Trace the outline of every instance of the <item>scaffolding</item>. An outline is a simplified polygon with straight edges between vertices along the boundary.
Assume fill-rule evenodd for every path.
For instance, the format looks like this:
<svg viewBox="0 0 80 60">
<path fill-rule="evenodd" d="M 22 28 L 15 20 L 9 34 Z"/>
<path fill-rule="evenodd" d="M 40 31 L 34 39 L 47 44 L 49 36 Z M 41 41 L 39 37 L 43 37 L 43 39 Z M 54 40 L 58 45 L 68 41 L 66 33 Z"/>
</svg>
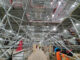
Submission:
<svg viewBox="0 0 80 60">
<path fill-rule="evenodd" d="M 59 41 L 58 39 L 59 35 L 55 33 L 55 31 L 62 23 L 66 18 L 69 18 L 73 25 L 79 38 L 80 38 L 77 28 L 76 29 L 75 24 L 73 20 L 76 20 L 74 19 L 70 16 L 73 11 L 78 7 L 80 3 L 76 1 L 62 0 L 55 0 L 51 1 L 45 0 L 47 1 L 41 0 L 38 1 L 36 0 L 31 1 L 33 0 L 1 0 L 0 5 L 1 3 L 1 6 L 5 13 L 1 20 L 0 25 L 0 34 L 3 38 L 2 37 L 0 41 L 4 42 L 4 43 L 0 45 L 0 46 L 2 53 L 0 56 L 0 58 L 4 56 L 6 56 L 8 58 L 11 53 L 9 53 L 9 51 L 12 52 L 12 49 L 17 47 L 19 41 L 22 40 L 23 40 L 25 45 L 28 45 L 28 49 L 29 48 L 31 47 L 33 43 L 40 43 L 40 42 L 44 44 L 46 43 L 44 42 L 48 42 L 45 44 L 50 43 L 47 41 L 52 40 L 53 44 L 55 42 L 58 46 L 63 47 L 68 50 L 69 50 L 64 43 L 58 42 Z M 57 24 L 56 28 L 52 26 L 49 26 L 50 23 L 54 24 L 57 23 Z M 42 25 L 43 27 L 38 27 L 37 28 L 36 23 L 39 23 L 39 26 Z M 78 60 L 80 58 L 78 57 L 72 52 L 71 52 Z M 47 35 L 50 35 L 50 39 L 45 39 L 49 36 Z M 54 32 L 54 35 L 51 36 L 50 34 L 52 34 L 50 33 Z M 42 33 L 38 33 L 38 34 L 35 32 L 39 32 L 42 31 Z M 6 46 L 6 45 L 10 45 L 11 46 Z M 43 29 L 43 31 L 41 30 L 39 29 Z M 31 26 L 32 24 L 33 26 L 33 27 Z M 5 42 L 5 46 L 4 44 Z M 71 4 L 68 4 L 69 3 Z M 46 32 L 48 33 L 45 33 Z M 9 49 L 6 49 L 7 48 Z"/>
</svg>

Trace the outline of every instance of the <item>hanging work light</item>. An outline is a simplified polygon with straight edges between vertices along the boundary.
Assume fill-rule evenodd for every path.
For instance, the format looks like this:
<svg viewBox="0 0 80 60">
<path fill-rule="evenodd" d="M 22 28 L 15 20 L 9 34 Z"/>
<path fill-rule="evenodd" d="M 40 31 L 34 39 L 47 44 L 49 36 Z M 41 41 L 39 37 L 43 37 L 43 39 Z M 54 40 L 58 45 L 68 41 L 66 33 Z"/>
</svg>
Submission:
<svg viewBox="0 0 80 60">
<path fill-rule="evenodd" d="M 52 18 L 54 18 L 54 14 L 52 14 Z"/>
<path fill-rule="evenodd" d="M 12 30 L 8 30 L 9 34 L 10 33 L 14 32 Z"/>
<path fill-rule="evenodd" d="M 77 26 L 79 26 L 80 24 L 79 23 L 74 24 Z"/>
<path fill-rule="evenodd" d="M 53 5 L 53 2 L 49 3 L 52 5 Z"/>
<path fill-rule="evenodd" d="M 53 27 L 52 31 L 53 29 L 53 31 L 57 31 L 57 27 Z"/>
<path fill-rule="evenodd" d="M 0 38 L 0 41 L 3 41 L 3 38 Z"/>
<path fill-rule="evenodd" d="M 61 5 L 61 1 L 59 1 L 58 3 L 59 7 Z"/>
<path fill-rule="evenodd" d="M 67 32 L 67 30 L 65 28 L 63 32 Z"/>
</svg>

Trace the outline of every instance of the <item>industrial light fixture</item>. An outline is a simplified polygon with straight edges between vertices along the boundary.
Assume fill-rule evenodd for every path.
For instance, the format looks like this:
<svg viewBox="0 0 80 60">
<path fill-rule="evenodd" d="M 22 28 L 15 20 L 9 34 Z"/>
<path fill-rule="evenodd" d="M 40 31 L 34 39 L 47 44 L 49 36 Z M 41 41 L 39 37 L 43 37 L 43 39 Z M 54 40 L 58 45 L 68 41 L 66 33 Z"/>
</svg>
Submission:
<svg viewBox="0 0 80 60">
<path fill-rule="evenodd" d="M 14 32 L 12 30 L 8 30 L 9 34 L 10 33 Z"/>
<path fill-rule="evenodd" d="M 79 23 L 74 24 L 77 26 L 79 26 L 80 24 Z"/>
<path fill-rule="evenodd" d="M 72 8 L 76 6 L 74 5 L 71 6 Z"/>
<path fill-rule="evenodd" d="M 52 30 L 55 31 L 57 31 L 57 27 L 54 26 Z"/>
<path fill-rule="evenodd" d="M 54 2 L 49 3 L 52 5 L 53 3 Z"/>
<path fill-rule="evenodd" d="M 73 8 L 77 5 L 77 2 L 76 2 L 70 7 Z"/>
<path fill-rule="evenodd" d="M 52 14 L 52 18 L 54 18 L 54 14 Z"/>
<path fill-rule="evenodd" d="M 0 41 L 4 40 L 2 39 L 4 38 L 0 38 Z"/>
<path fill-rule="evenodd" d="M 61 1 L 60 2 L 59 0 L 58 5 L 61 5 Z"/>
<path fill-rule="evenodd" d="M 67 30 L 65 28 L 63 32 L 67 32 Z"/>
</svg>

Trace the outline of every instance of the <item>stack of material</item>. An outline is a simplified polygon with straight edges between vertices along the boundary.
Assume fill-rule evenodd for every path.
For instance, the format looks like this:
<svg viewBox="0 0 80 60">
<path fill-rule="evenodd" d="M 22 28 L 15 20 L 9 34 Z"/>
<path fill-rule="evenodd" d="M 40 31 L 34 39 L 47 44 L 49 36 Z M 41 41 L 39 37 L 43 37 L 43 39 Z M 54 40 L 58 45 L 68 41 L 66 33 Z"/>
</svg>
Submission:
<svg viewBox="0 0 80 60">
<path fill-rule="evenodd" d="M 48 60 L 47 57 L 42 50 L 36 49 L 36 51 L 31 54 L 28 58 L 28 60 Z"/>
</svg>

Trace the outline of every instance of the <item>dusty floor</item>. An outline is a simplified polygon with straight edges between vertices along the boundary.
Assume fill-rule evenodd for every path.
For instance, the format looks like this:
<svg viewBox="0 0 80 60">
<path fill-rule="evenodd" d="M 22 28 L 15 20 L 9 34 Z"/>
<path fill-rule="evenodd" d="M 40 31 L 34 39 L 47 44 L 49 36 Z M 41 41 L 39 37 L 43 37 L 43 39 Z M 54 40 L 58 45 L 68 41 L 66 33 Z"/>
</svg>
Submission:
<svg viewBox="0 0 80 60">
<path fill-rule="evenodd" d="M 35 53 L 34 51 L 29 57 L 28 60 L 48 60 L 48 58 L 44 53 L 42 50 L 37 49 Z"/>
</svg>

